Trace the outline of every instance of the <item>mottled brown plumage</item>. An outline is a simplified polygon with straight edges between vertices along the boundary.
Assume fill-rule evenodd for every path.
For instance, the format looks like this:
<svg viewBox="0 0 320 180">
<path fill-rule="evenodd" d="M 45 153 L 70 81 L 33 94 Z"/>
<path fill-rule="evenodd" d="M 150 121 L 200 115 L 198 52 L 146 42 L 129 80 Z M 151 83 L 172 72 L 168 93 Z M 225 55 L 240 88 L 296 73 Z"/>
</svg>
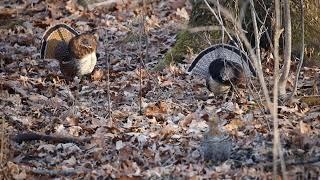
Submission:
<svg viewBox="0 0 320 180">
<path fill-rule="evenodd" d="M 80 35 L 75 37 L 71 39 L 69 46 L 71 51 L 73 54 L 75 58 L 80 59 L 96 50 L 97 46 L 97 44 L 96 40 L 94 36 L 90 34 L 82 34 Z"/>
<path fill-rule="evenodd" d="M 41 54 L 41 58 L 52 59 L 57 59 L 59 62 L 61 71 L 66 77 L 71 78 L 78 75 L 79 76 L 89 74 L 93 71 L 97 59 L 96 54 L 97 45 L 97 41 L 94 35 L 87 33 L 80 34 L 72 28 L 64 24 L 57 24 L 46 31 L 42 39 Z"/>
</svg>

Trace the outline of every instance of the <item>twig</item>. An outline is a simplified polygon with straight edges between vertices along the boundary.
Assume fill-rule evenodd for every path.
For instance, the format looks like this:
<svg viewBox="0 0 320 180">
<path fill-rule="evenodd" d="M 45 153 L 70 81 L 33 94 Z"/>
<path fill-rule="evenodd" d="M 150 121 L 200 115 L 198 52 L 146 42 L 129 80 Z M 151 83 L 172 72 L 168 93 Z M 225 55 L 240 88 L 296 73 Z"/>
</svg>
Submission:
<svg viewBox="0 0 320 180">
<path fill-rule="evenodd" d="M 257 22 L 257 15 L 254 4 L 253 0 L 250 0 L 250 4 L 251 8 L 250 8 L 253 26 L 254 32 L 255 43 L 256 51 L 257 58 L 259 66 L 262 67 L 261 61 L 261 57 L 260 44 L 261 34 L 259 32 Z M 260 96 L 258 92 L 258 97 L 260 101 L 261 103 L 262 101 L 261 96 Z M 255 86 L 252 86 L 255 91 L 257 91 Z M 267 121 L 268 128 L 270 129 L 269 123 Z M 253 91 L 250 87 L 249 89 L 252 91 Z M 262 26 L 264 26 L 263 24 Z M 262 109 L 261 107 L 260 109 Z"/>
<path fill-rule="evenodd" d="M 140 51 L 140 55 L 139 70 L 139 114 L 142 115 L 142 52 Z M 142 44 L 139 45 L 142 46 Z M 143 48 L 139 49 L 141 50 Z M 140 42 L 141 44 L 141 41 Z"/>
<path fill-rule="evenodd" d="M 110 123 L 112 122 L 112 118 L 111 103 L 110 87 L 110 55 L 108 54 L 107 47 L 107 42 L 104 44 L 106 45 L 105 49 L 106 53 L 107 69 L 107 96 L 108 106 L 109 122 Z M 106 37 L 105 37 L 106 39 L 108 38 Z"/>
<path fill-rule="evenodd" d="M 191 33 L 195 33 L 207 31 L 215 31 L 222 30 L 221 26 L 215 26 L 211 25 L 213 26 L 204 26 L 194 27 L 186 29 L 187 31 Z"/>
<path fill-rule="evenodd" d="M 258 60 L 258 64 L 259 62 L 261 66 L 261 60 L 260 43 L 260 39 L 261 35 L 260 37 L 258 30 L 256 14 L 253 0 L 250 0 L 250 4 L 251 6 L 250 11 L 251 9 L 251 14 L 254 32 L 255 38 L 256 53 Z"/>
<path fill-rule="evenodd" d="M 106 7 L 108 8 L 116 5 L 117 4 L 121 4 L 117 1 L 119 0 L 108 0 L 106 1 L 95 3 L 88 5 L 88 9 L 91 10 L 97 7 Z"/>
<path fill-rule="evenodd" d="M 1 166 L 4 162 L 5 150 L 5 122 L 3 118 L 0 118 L 1 122 L 1 138 L 0 136 L 1 141 L 0 154 L 0 164 Z"/>
<path fill-rule="evenodd" d="M 215 18 L 219 23 L 219 24 L 223 30 L 225 32 L 226 32 L 230 40 L 234 40 L 233 39 L 232 37 L 226 29 L 225 26 L 224 26 L 222 21 L 219 17 L 215 12 L 214 10 L 209 4 L 207 0 L 204 0 L 205 3 L 209 9 L 213 14 L 215 17 Z M 217 1 L 214 1 L 215 5 L 218 7 L 219 11 L 220 14 L 220 10 L 219 8 L 221 7 Z"/>
<path fill-rule="evenodd" d="M 142 42 L 142 38 L 145 33 L 145 27 L 144 29 L 145 23 L 145 15 L 144 17 L 145 11 L 145 1 L 143 0 L 143 12 L 142 12 L 140 25 L 139 32 L 139 54 L 140 52 L 139 59 L 140 59 L 139 62 L 139 114 L 142 115 L 142 84 L 143 84 L 142 80 L 142 76 L 143 58 Z"/>
<path fill-rule="evenodd" d="M 266 5 L 263 2 L 265 1 L 259 2 L 261 1 L 257 1 L 264 10 L 266 13 L 266 14 L 263 20 L 260 19 L 259 16 L 256 16 L 258 21 L 263 24 L 261 27 L 261 29 L 263 29 L 269 43 L 270 47 L 270 48 L 273 52 L 274 47 L 273 49 L 273 43 L 271 39 L 270 35 L 266 26 L 265 25 L 268 17 L 270 13 L 270 8 L 267 9 Z M 270 16 L 269 18 L 271 18 Z"/>
<path fill-rule="evenodd" d="M 220 25 L 222 27 L 221 30 L 222 28 L 221 33 L 221 40 L 223 44 L 224 42 L 225 32 L 223 27 L 225 27 L 224 24 L 221 14 L 219 6 L 220 7 L 220 5 L 219 0 L 217 0 L 218 5 L 219 5 L 217 8 L 219 20 L 221 22 Z"/>
</svg>

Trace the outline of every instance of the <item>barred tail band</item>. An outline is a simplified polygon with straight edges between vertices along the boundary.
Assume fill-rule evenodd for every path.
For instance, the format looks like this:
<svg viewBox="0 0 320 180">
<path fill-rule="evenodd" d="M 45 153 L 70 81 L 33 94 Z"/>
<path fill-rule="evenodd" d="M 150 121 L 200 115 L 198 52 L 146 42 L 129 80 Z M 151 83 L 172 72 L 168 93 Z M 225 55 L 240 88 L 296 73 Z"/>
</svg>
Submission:
<svg viewBox="0 0 320 180">
<path fill-rule="evenodd" d="M 78 32 L 69 26 L 65 24 L 58 24 L 49 28 L 44 34 L 41 41 L 41 53 L 40 58 L 54 59 L 55 57 L 55 50 L 59 43 L 59 42 L 63 41 L 68 44 L 71 39 L 79 34 Z"/>
<path fill-rule="evenodd" d="M 236 63 L 242 66 L 244 71 L 247 76 L 255 76 L 255 71 L 249 59 L 245 53 L 238 48 L 237 47 L 226 44 L 219 44 L 212 46 L 204 50 L 197 56 L 188 69 L 188 72 L 205 77 L 209 75 L 209 67 L 212 62 L 219 59 L 224 59 L 224 60 Z"/>
</svg>

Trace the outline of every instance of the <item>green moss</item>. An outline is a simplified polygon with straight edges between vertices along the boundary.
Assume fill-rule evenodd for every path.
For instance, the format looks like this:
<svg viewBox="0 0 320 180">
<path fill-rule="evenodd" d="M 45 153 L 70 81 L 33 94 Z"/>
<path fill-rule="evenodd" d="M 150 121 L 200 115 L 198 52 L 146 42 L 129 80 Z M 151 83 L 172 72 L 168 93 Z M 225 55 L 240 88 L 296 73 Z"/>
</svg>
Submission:
<svg viewBox="0 0 320 180">
<path fill-rule="evenodd" d="M 26 21 L 19 19 L 1 19 L 1 16 L 0 19 L 0 29 L 11 29 L 15 27 L 15 26 L 19 26 L 24 24 L 22 23 Z"/>
<path fill-rule="evenodd" d="M 166 54 L 163 61 L 160 62 L 156 68 L 161 69 L 168 65 L 172 63 L 178 63 L 182 62 L 183 58 L 184 60 L 188 54 L 193 53 L 198 53 L 204 49 L 210 46 L 210 44 L 214 44 L 220 42 L 221 42 L 221 31 L 203 32 L 192 33 L 186 30 L 184 30 L 179 33 L 177 37 L 177 41 L 174 47 L 170 50 Z"/>
</svg>

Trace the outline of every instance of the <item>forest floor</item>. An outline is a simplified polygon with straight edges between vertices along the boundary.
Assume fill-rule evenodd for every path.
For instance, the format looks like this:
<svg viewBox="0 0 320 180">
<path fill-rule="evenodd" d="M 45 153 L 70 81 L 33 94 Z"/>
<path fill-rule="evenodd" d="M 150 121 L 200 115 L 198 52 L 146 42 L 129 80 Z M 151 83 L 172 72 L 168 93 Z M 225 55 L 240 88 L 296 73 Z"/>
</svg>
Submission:
<svg viewBox="0 0 320 180">
<path fill-rule="evenodd" d="M 160 72 L 152 71 L 154 67 L 174 44 L 178 30 L 185 27 L 191 7 L 183 0 L 159 0 L 144 6 L 130 1 L 125 1 L 112 7 L 97 6 L 87 11 L 72 1 L 62 1 L 58 0 L 42 1 L 33 0 L 17 1 L 3 0 L 0 4 L 0 116 L 1 123 L 0 179 L 69 178 L 75 179 L 82 178 L 159 179 L 243 178 L 272 178 L 272 147 L 273 131 L 271 118 L 259 104 L 257 99 L 247 98 L 245 89 L 239 89 L 239 95 L 226 103 L 218 98 L 212 99 L 200 98 L 208 94 L 204 82 L 193 78 L 185 73 L 194 55 L 191 50 L 183 63 L 168 67 Z M 320 121 L 319 102 L 306 104 L 299 98 L 288 105 L 279 107 L 279 113 L 281 140 L 288 176 L 294 178 L 317 179 L 320 172 Z M 92 75 L 79 81 L 66 82 L 61 73 L 57 61 L 40 59 L 41 38 L 46 29 L 54 24 L 64 22 L 82 33 L 94 29 L 99 36 L 98 59 L 97 65 Z M 230 158 L 223 162 L 214 162 L 203 159 L 202 142 L 212 119 L 216 120 L 220 131 L 229 136 L 232 146 Z M 298 92 L 299 97 L 313 95 L 312 89 L 318 69 L 304 67 L 301 73 Z M 267 81 L 272 88 L 272 58 L 266 58 L 264 68 Z M 29 137 L 33 133 L 41 134 L 40 140 L 19 142 L 19 138 Z M 145 12 L 144 28 L 147 36 L 141 36 L 141 12 Z M 107 56 L 110 60 L 110 82 L 108 82 Z M 139 96 L 140 90 L 140 75 L 142 78 L 141 105 Z M 142 58 L 144 63 L 140 74 L 139 63 Z M 292 90 L 293 72 L 288 85 Z M 143 111 L 140 115 L 140 104 Z"/>
</svg>

